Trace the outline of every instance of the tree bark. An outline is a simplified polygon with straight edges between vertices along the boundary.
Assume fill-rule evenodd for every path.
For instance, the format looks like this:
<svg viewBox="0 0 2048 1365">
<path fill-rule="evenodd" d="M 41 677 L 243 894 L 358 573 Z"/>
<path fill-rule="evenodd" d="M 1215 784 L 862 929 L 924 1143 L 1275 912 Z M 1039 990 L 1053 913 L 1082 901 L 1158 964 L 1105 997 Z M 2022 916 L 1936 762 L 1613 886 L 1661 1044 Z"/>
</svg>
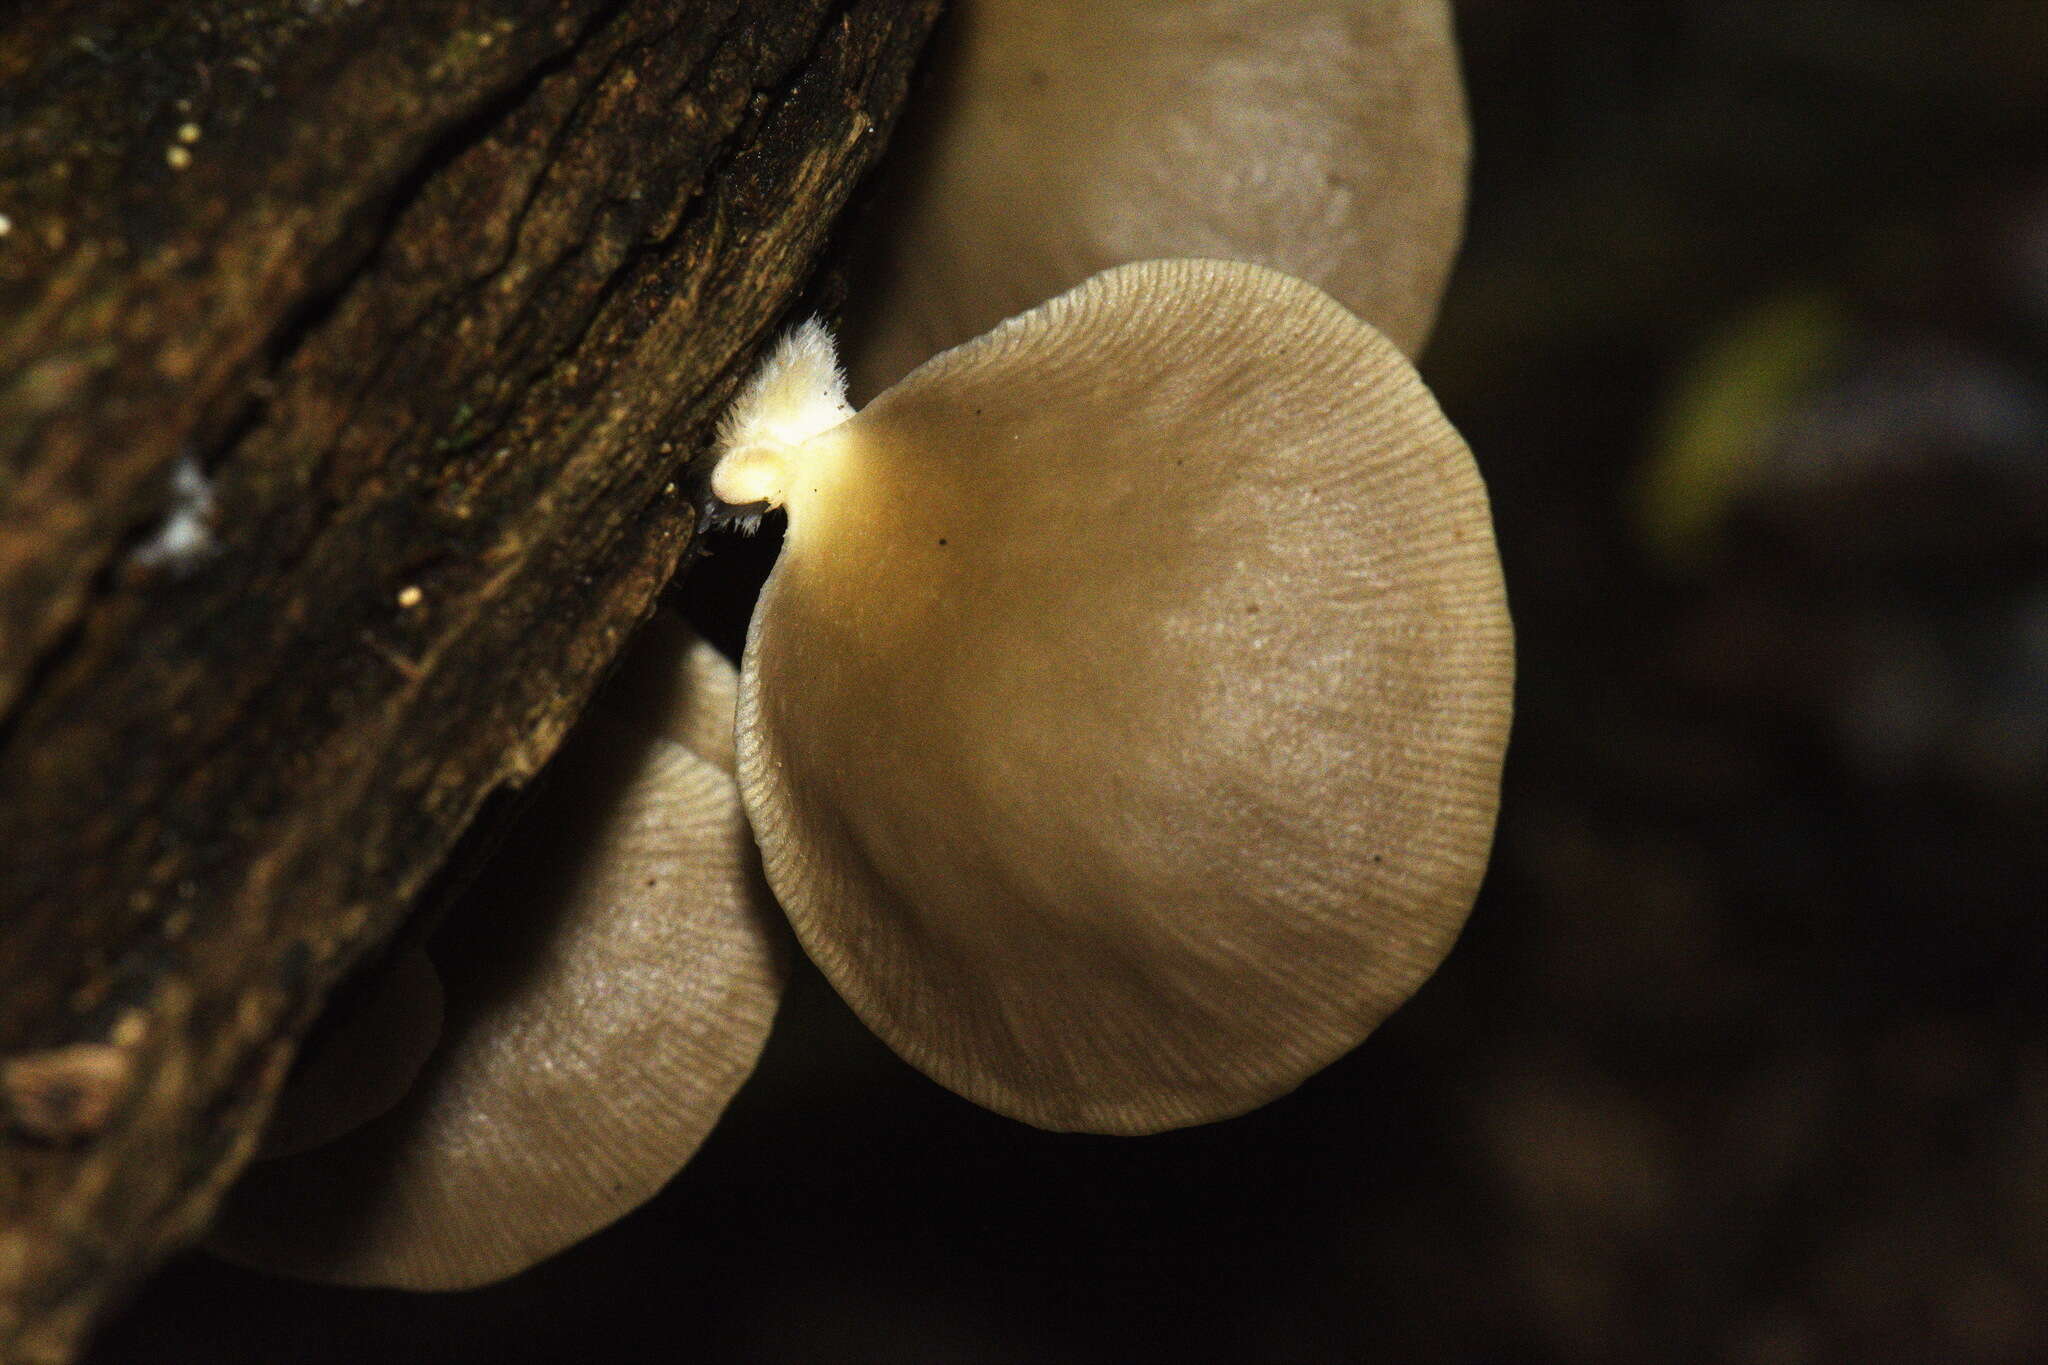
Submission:
<svg viewBox="0 0 2048 1365">
<path fill-rule="evenodd" d="M 940 0 L 197 0 L 53 0 L 0 21 L 0 1118 L 0 1360 L 66 1360 L 111 1295 L 197 1232 L 252 1148 L 298 1039 L 339 977 L 398 924 L 488 794 L 536 772 L 691 543 L 694 507 L 684 465 L 795 293 L 853 183 L 877 153 Z"/>
</svg>

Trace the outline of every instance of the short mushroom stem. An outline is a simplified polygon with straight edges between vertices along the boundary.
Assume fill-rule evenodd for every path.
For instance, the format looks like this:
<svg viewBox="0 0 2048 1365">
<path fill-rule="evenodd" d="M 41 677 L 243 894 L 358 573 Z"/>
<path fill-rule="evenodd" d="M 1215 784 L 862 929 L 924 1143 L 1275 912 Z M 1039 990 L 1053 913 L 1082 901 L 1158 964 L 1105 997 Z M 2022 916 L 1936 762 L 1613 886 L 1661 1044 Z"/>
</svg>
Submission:
<svg viewBox="0 0 2048 1365">
<path fill-rule="evenodd" d="M 711 492 L 721 501 L 733 507 L 763 505 L 774 509 L 784 503 L 791 473 L 790 450 L 785 446 L 758 444 L 725 453 L 715 467 L 711 479 Z"/>
</svg>

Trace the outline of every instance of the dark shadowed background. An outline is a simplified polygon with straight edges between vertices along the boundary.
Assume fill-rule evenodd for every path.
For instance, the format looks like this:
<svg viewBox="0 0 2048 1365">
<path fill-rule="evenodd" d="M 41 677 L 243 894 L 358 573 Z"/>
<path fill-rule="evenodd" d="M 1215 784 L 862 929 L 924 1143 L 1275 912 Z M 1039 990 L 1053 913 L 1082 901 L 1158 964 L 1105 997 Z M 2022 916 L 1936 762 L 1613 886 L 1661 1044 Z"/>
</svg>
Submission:
<svg viewBox="0 0 2048 1365">
<path fill-rule="evenodd" d="M 2048 346 L 2048 7 L 2031 0 L 1600 0 L 1568 6 L 1460 0 L 1477 154 L 1470 240 L 1424 369 L 1492 485 L 1523 653 L 1519 709 L 1494 868 L 1462 944 L 1435 980 L 1358 1052 L 1260 1114 L 1142 1141 L 1045 1135 L 973 1108 L 899 1064 L 811 973 L 800 974 L 760 1069 L 698 1158 L 652 1203 L 602 1236 L 498 1288 L 438 1298 L 306 1288 L 187 1256 L 154 1279 L 100 1338 L 94 1362 L 963 1361 L 1984 1362 L 2048 1361 Z M 725 637 L 758 546 L 723 548 L 682 598 Z"/>
</svg>

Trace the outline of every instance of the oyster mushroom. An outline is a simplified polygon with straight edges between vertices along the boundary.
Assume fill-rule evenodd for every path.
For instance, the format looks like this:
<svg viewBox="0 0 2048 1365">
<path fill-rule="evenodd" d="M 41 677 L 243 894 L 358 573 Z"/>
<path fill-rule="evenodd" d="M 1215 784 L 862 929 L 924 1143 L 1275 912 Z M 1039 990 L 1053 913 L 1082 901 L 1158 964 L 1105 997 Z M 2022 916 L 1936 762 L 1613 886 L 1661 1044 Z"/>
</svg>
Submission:
<svg viewBox="0 0 2048 1365">
<path fill-rule="evenodd" d="M 951 8 L 917 106 L 906 117 L 876 200 L 874 237 L 856 272 L 867 284 L 848 315 L 847 352 L 854 396 L 867 399 L 920 362 L 1110 266 L 1157 257 L 1223 257 L 1267 264 L 1318 284 L 1413 356 L 1426 340 L 1462 229 L 1470 142 L 1448 0 L 1086 0 L 960 0 Z"/>
<path fill-rule="evenodd" d="M 672 739 L 596 714 L 548 769 L 547 785 L 462 911 L 473 929 L 439 957 L 448 997 L 444 1035 L 404 1097 L 384 1114 L 330 1145 L 253 1165 L 230 1195 L 208 1245 L 227 1259 L 300 1277 L 342 1284 L 452 1290 L 504 1278 L 584 1238 L 648 1199 L 692 1156 L 761 1053 L 784 982 L 783 937 L 761 888 L 732 776 L 714 760 L 730 756 L 731 666 L 671 629 L 641 644 L 668 668 L 665 695 L 627 695 L 620 711 L 643 724 L 655 712 Z"/>
<path fill-rule="evenodd" d="M 726 503 L 787 508 L 785 548 L 758 606 L 737 691 L 737 793 L 718 762 L 736 689 L 716 655 L 674 627 L 650 633 L 606 701 L 635 724 L 589 726 L 555 767 L 548 797 L 482 895 L 551 908 L 453 954 L 448 1037 L 397 1107 L 338 1143 L 253 1168 L 234 1194 L 212 1244 L 229 1258 L 333 1283 L 451 1289 L 500 1279 L 586 1236 L 650 1196 L 694 1150 L 760 1051 L 782 979 L 738 814 L 742 794 L 774 890 L 808 951 L 859 1014 L 907 1060 L 972 1100 L 1041 1126 L 1132 1134 L 1225 1117 L 1272 1099 L 1355 1045 L 1430 974 L 1457 935 L 1487 860 L 1510 710 L 1512 641 L 1484 491 L 1469 455 L 1396 347 L 1315 287 L 1256 265 L 1187 259 L 1120 266 L 934 360 L 855 415 L 822 328 L 801 328 L 748 388 L 724 427 L 711 490 Z"/>
<path fill-rule="evenodd" d="M 1255 264 L 1177 259 L 1117 267 L 931 361 L 850 418 L 816 333 L 790 341 L 734 409 L 710 485 L 724 502 L 786 507 L 786 543 L 757 605 L 742 666 L 738 718 L 739 781 L 771 886 L 810 955 L 862 1018 L 905 1059 L 971 1100 L 1040 1126 L 1132 1134 L 1221 1118 L 1273 1099 L 1354 1046 L 1425 979 L 1449 949 L 1472 903 L 1488 856 L 1511 706 L 1512 634 L 1485 493 L 1471 457 L 1397 347 L 1316 287 Z"/>
</svg>

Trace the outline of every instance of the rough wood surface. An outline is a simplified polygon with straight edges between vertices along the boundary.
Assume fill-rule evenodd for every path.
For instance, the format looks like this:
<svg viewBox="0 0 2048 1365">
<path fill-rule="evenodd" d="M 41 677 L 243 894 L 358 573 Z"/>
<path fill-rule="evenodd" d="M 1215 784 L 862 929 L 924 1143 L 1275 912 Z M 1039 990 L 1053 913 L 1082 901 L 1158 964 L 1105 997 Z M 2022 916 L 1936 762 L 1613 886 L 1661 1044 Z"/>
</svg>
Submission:
<svg viewBox="0 0 2048 1365">
<path fill-rule="evenodd" d="M 245 1158 L 298 1037 L 341 972 L 391 931 L 487 795 L 536 771 L 689 545 L 693 513 L 681 467 L 796 290 L 854 180 L 878 151 L 939 0 L 244 0 L 56 0 L 0 17 L 0 1107 L 0 1360 L 64 1360 L 111 1294 L 196 1232 Z"/>
</svg>

